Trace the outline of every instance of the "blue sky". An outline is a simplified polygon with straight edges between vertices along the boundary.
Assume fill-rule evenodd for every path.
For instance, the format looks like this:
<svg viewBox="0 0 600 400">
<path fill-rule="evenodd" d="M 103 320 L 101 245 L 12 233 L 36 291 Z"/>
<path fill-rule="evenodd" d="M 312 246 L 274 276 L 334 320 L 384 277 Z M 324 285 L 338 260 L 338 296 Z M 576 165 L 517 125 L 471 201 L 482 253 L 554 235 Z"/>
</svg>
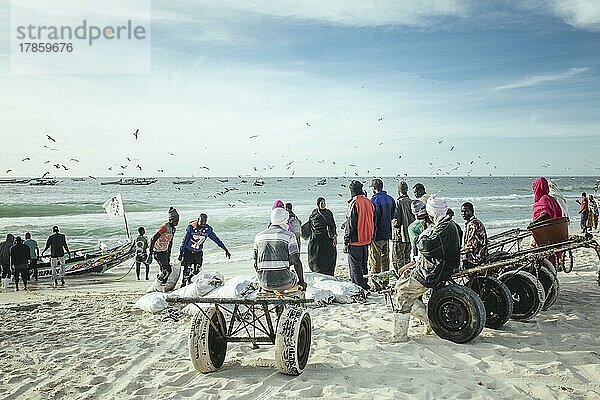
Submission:
<svg viewBox="0 0 600 400">
<path fill-rule="evenodd" d="M 600 3 L 592 0 L 502 1 L 289 1 L 267 2 L 229 0 L 218 2 L 152 2 L 152 72 L 148 74 L 51 74 L 31 75 L 10 73 L 7 36 L 0 43 L 0 130 L 4 145 L 0 149 L 0 176 L 37 175 L 49 170 L 46 161 L 68 164 L 69 171 L 49 169 L 53 175 L 114 175 L 115 165 L 126 165 L 125 175 L 167 176 L 204 175 L 355 175 L 599 175 L 600 81 Z M 9 2 L 0 3 L 0 31 L 10 35 Z M 57 139 L 55 152 L 44 148 L 46 132 Z M 140 128 L 140 140 L 133 140 L 132 132 Z"/>
</svg>

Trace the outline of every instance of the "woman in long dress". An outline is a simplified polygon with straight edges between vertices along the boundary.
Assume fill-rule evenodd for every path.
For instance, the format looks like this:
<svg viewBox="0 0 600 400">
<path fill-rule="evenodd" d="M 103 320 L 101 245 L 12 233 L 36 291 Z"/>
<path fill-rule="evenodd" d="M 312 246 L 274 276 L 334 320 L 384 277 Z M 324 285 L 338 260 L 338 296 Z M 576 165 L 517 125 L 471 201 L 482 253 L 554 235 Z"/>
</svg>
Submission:
<svg viewBox="0 0 600 400">
<path fill-rule="evenodd" d="M 320 197 L 317 200 L 317 208 L 313 210 L 309 218 L 309 224 L 311 233 L 308 245 L 308 259 L 309 267 L 311 271 L 333 276 L 335 269 L 337 257 L 337 251 L 336 247 L 337 241 L 336 226 L 332 212 L 326 208 L 326 203 L 324 198 Z"/>
</svg>

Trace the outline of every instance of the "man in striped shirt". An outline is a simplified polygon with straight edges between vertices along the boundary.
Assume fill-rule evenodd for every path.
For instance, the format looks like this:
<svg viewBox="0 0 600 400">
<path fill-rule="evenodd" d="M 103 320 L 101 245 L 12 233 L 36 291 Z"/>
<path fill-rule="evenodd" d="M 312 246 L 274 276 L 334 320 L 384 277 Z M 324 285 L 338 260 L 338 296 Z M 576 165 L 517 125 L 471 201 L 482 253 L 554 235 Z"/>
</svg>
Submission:
<svg viewBox="0 0 600 400">
<path fill-rule="evenodd" d="M 289 214 L 285 209 L 277 207 L 271 211 L 270 221 L 271 225 L 265 230 L 256 235 L 254 243 L 254 266 L 257 273 L 259 284 L 263 289 L 272 291 L 276 290 L 280 291 L 292 288 L 297 285 L 302 290 L 306 290 L 306 284 L 303 277 L 303 267 L 300 259 L 300 255 L 297 241 L 295 235 L 287 230 L 287 222 L 289 218 Z M 290 265 L 294 266 L 296 274 L 291 271 Z"/>
</svg>

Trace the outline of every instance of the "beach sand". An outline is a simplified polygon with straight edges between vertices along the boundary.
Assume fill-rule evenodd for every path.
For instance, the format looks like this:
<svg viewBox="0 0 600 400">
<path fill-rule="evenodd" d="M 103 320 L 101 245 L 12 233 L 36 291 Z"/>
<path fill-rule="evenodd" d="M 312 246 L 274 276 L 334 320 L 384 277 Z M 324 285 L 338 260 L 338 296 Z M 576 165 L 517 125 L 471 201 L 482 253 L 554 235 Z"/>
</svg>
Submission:
<svg viewBox="0 0 600 400">
<path fill-rule="evenodd" d="M 31 287 L 32 291 L 1 293 L 0 298 L 0 370 L 3 382 L 0 386 L 0 398 L 63 399 L 123 398 L 182 399 L 346 398 L 375 399 L 416 398 L 480 399 L 551 398 L 600 398 L 600 287 L 596 284 L 598 261 L 594 250 L 583 249 L 575 251 L 576 265 L 570 274 L 560 273 L 561 293 L 554 307 L 541 313 L 530 323 L 510 321 L 499 331 L 486 329 L 472 343 L 460 345 L 424 333 L 422 325 L 412 325 L 409 343 L 390 343 L 393 316 L 381 295 L 372 295 L 366 303 L 329 306 L 310 310 L 313 323 L 313 343 L 308 365 L 302 375 L 295 377 L 280 374 L 274 369 L 273 346 L 262 345 L 256 351 L 246 344 L 230 344 L 223 369 L 205 376 L 195 371 L 189 358 L 187 344 L 190 321 L 188 317 L 177 321 L 134 311 L 131 306 L 145 291 L 149 282 L 137 282 L 133 273 L 120 280 L 129 267 L 122 266 L 103 276 L 68 279 L 66 288 L 51 289 L 48 282 Z"/>
</svg>

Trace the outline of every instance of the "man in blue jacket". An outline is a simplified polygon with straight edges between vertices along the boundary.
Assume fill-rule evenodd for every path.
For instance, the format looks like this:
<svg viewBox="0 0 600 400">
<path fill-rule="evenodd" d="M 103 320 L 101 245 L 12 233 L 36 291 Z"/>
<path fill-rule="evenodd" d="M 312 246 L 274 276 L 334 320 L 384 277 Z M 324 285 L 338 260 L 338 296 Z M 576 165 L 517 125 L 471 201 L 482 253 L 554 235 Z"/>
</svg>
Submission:
<svg viewBox="0 0 600 400">
<path fill-rule="evenodd" d="M 181 288 L 187 284 L 191 283 L 191 279 L 194 275 L 198 274 L 202 266 L 203 258 L 203 245 L 208 237 L 221 248 L 224 250 L 227 258 L 232 256 L 226 247 L 214 232 L 212 227 L 207 224 L 207 215 L 202 213 L 197 220 L 191 221 L 188 225 L 180 247 L 180 251 L 178 259 L 184 268 Z"/>
<path fill-rule="evenodd" d="M 394 219 L 396 207 L 395 199 L 388 195 L 383 189 L 383 181 L 377 178 L 372 180 L 372 188 L 374 194 L 371 199 L 374 206 L 374 224 L 375 226 L 374 237 L 369 247 L 369 256 L 370 274 L 376 274 L 382 272 L 389 271 L 390 258 L 389 255 L 390 250 L 389 246 L 389 242 L 392 238 L 392 219 Z"/>
</svg>

